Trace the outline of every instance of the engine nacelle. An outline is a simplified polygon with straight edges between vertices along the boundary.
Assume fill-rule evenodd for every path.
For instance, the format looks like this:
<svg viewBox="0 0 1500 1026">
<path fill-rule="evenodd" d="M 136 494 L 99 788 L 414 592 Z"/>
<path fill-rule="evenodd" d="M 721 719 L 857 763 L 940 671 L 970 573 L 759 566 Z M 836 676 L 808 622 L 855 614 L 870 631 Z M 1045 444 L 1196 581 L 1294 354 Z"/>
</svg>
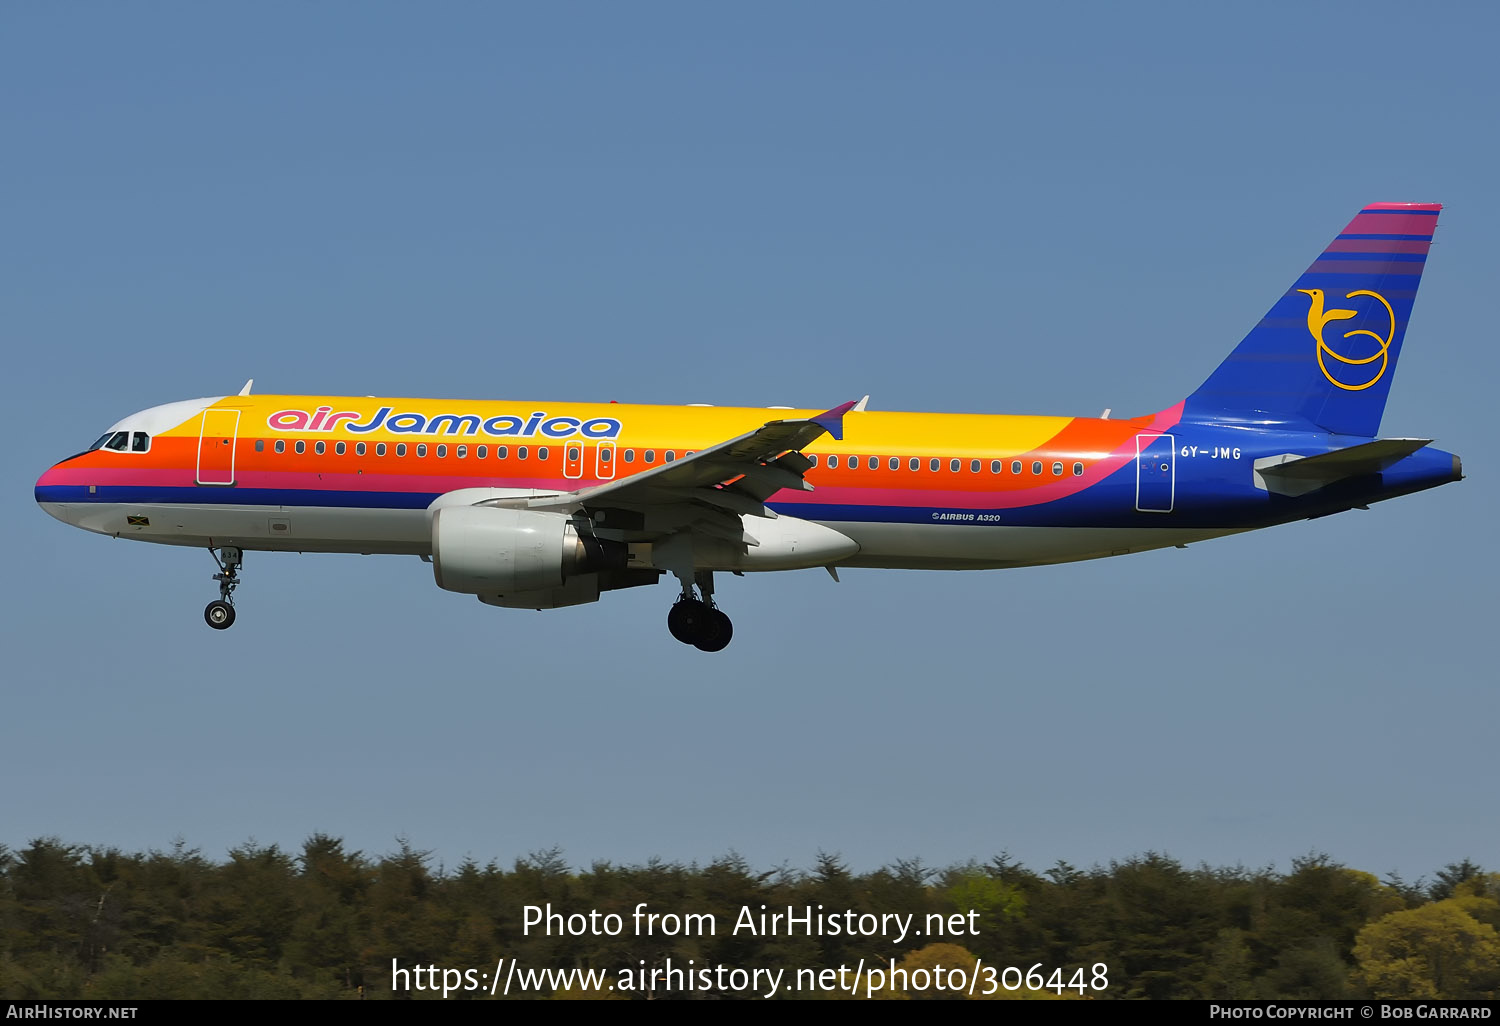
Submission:
<svg viewBox="0 0 1500 1026">
<path fill-rule="evenodd" d="M 433 571 L 437 585 L 446 590 L 470 594 L 498 595 L 560 588 L 566 578 L 625 564 L 624 546 L 579 535 L 566 515 L 494 506 L 444 506 L 434 511 L 432 526 Z"/>
</svg>

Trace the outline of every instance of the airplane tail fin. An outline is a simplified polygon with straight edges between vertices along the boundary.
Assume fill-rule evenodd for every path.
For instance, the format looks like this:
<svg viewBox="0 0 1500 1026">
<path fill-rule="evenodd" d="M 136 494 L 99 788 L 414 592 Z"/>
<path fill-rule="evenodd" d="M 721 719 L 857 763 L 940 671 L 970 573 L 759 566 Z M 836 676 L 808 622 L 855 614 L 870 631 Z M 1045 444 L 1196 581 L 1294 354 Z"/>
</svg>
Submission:
<svg viewBox="0 0 1500 1026">
<path fill-rule="evenodd" d="M 1373 437 L 1377 432 L 1441 205 L 1429 203 L 1375 203 L 1364 208 L 1326 248 L 1185 404 L 1184 416 L 1191 419 L 1302 419 L 1334 433 Z"/>
</svg>

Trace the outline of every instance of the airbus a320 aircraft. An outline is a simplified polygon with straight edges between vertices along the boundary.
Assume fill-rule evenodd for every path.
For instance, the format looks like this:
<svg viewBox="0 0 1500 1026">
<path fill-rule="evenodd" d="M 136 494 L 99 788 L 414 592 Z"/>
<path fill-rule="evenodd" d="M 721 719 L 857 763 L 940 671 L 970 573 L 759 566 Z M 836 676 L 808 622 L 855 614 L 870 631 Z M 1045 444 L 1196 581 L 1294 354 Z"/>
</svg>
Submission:
<svg viewBox="0 0 1500 1026">
<path fill-rule="evenodd" d="M 670 572 L 681 586 L 667 623 L 674 638 L 708 652 L 725 648 L 733 628 L 714 600 L 714 573 L 850 567 L 981 569 L 1057 563 L 1157 549 L 1338 512 L 1461 479 L 1460 459 L 1420 438 L 1376 438 L 1440 206 L 1378 202 L 1361 210 L 1196 392 L 1159 413 L 1125 419 L 873 412 L 852 401 L 823 412 L 705 407 L 251 395 L 204 398 L 153 407 L 118 421 L 92 447 L 43 473 L 35 499 L 52 517 L 103 535 L 209 549 L 219 564 L 219 597 L 204 610 L 211 628 L 230 627 L 244 550 L 410 554 L 431 561 L 437 585 L 496 606 L 541 609 L 596 602 L 604 592 L 650 584 Z"/>
</svg>

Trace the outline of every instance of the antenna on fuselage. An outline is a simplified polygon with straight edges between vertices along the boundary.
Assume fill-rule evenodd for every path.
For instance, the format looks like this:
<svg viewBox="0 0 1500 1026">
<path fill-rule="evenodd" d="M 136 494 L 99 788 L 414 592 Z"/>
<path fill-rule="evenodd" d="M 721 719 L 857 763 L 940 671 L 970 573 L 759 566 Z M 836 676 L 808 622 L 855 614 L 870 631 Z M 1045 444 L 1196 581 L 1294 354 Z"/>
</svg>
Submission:
<svg viewBox="0 0 1500 1026">
<path fill-rule="evenodd" d="M 246 396 L 250 395 L 254 379 L 251 377 L 237 394 L 240 396 Z"/>
</svg>

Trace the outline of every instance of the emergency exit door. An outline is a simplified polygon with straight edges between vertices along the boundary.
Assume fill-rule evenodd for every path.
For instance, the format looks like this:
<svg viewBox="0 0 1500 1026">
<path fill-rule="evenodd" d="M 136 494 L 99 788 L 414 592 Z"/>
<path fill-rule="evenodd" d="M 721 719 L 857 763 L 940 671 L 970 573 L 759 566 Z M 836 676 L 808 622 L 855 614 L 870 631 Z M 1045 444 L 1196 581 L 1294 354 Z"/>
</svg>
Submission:
<svg viewBox="0 0 1500 1026">
<path fill-rule="evenodd" d="M 196 482 L 200 485 L 226 486 L 235 484 L 235 449 L 240 410 L 209 409 L 204 411 L 201 421 L 197 463 Z"/>
<path fill-rule="evenodd" d="M 1137 458 L 1137 487 L 1136 510 L 1146 512 L 1172 512 L 1175 499 L 1175 437 L 1169 434 L 1141 434 L 1136 436 Z"/>
</svg>

